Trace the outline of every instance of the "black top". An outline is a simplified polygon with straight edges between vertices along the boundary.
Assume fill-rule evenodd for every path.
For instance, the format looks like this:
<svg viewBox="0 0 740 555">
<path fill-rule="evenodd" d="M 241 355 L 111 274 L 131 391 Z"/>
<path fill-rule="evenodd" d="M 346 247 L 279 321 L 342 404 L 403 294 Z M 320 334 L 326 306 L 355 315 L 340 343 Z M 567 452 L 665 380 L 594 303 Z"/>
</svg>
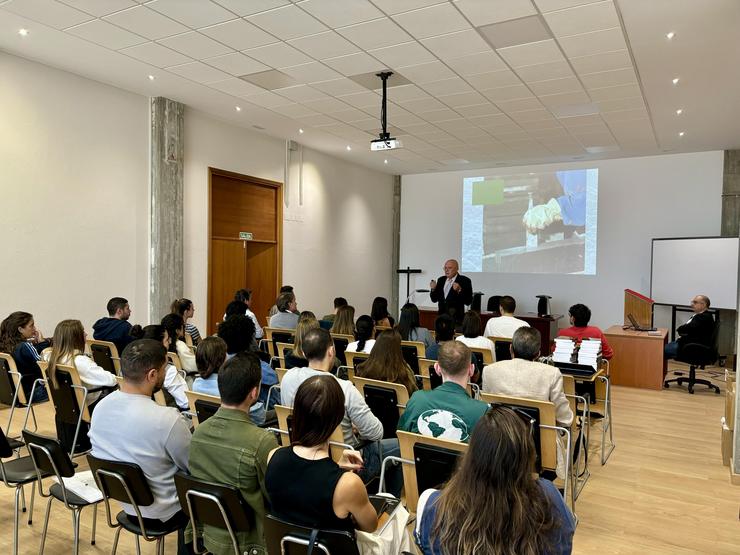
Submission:
<svg viewBox="0 0 740 555">
<path fill-rule="evenodd" d="M 333 497 L 335 488 L 344 471 L 330 458 L 315 460 L 304 459 L 295 454 L 292 447 L 282 447 L 275 452 L 269 462 L 265 476 L 265 486 L 272 508 L 271 512 L 274 516 L 298 525 L 326 530 L 344 530 L 354 532 L 354 527 L 350 517 L 339 519 L 333 511 Z"/>
<path fill-rule="evenodd" d="M 288 369 L 295 367 L 301 368 L 308 367 L 308 363 L 307 359 L 299 357 L 294 354 L 292 349 L 285 349 L 285 368 Z"/>
<path fill-rule="evenodd" d="M 472 283 L 470 279 L 458 273 L 454 282 L 459 284 L 461 288 L 460 293 L 451 288 L 445 298 L 444 289 L 447 279 L 445 276 L 439 277 L 436 282 L 436 287 L 429 293 L 432 301 L 438 303 L 440 314 L 449 314 L 458 324 L 462 322 L 465 311 L 465 305 L 471 305 L 473 296 Z"/>
<path fill-rule="evenodd" d="M 698 343 L 706 346 L 712 348 L 715 320 L 711 313 L 705 312 L 695 314 L 690 318 L 688 322 L 678 327 L 677 331 L 679 335 L 678 342 L 680 348 L 690 343 Z"/>
</svg>

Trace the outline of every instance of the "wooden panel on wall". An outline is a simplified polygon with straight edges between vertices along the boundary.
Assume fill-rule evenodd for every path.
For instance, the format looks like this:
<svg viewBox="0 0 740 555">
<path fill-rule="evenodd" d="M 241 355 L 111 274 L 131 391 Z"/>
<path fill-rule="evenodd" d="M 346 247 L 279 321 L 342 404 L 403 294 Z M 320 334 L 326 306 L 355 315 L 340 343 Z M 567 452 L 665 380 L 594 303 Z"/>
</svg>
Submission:
<svg viewBox="0 0 740 555">
<path fill-rule="evenodd" d="M 247 282 L 253 291 L 252 301 L 250 307 L 257 317 L 261 325 L 266 325 L 266 315 L 273 304 L 277 295 L 276 283 L 278 278 L 277 273 L 277 257 L 278 249 L 276 243 L 262 243 L 249 241 L 247 245 Z"/>
<path fill-rule="evenodd" d="M 215 333 L 217 323 L 221 321 L 227 304 L 231 301 L 236 290 L 243 287 L 246 280 L 246 267 L 243 241 L 236 240 L 212 239 L 211 244 L 210 273 L 211 277 L 209 291 L 209 308 L 208 333 Z"/>
<path fill-rule="evenodd" d="M 240 231 L 252 232 L 254 240 L 269 241 L 277 241 L 277 232 L 275 223 L 277 211 L 277 191 L 275 187 L 245 181 L 214 173 L 212 179 L 212 236 L 223 238 L 238 238 Z"/>
</svg>

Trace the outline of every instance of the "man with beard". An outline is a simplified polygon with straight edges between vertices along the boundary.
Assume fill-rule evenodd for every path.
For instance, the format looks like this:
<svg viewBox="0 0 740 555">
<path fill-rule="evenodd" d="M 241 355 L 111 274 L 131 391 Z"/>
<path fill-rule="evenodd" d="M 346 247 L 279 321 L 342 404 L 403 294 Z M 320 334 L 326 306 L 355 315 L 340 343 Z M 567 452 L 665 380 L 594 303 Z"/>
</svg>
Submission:
<svg viewBox="0 0 740 555">
<path fill-rule="evenodd" d="M 128 321 L 131 314 L 131 309 L 127 299 L 120 297 L 114 297 L 109 300 L 106 307 L 109 317 L 104 317 L 95 322 L 93 326 L 93 336 L 95 340 L 108 341 L 115 344 L 119 354 L 135 338 L 131 336 L 132 325 Z"/>
</svg>

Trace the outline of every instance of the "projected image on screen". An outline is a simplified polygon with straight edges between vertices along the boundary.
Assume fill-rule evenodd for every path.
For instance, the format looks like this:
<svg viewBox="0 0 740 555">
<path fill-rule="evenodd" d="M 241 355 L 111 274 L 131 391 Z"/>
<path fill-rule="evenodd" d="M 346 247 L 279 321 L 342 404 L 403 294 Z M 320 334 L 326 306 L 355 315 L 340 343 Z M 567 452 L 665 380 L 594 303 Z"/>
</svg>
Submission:
<svg viewBox="0 0 740 555">
<path fill-rule="evenodd" d="M 598 169 L 579 169 L 551 172 L 465 178 L 463 189 L 462 272 L 551 273 L 582 274 L 596 274 Z"/>
</svg>

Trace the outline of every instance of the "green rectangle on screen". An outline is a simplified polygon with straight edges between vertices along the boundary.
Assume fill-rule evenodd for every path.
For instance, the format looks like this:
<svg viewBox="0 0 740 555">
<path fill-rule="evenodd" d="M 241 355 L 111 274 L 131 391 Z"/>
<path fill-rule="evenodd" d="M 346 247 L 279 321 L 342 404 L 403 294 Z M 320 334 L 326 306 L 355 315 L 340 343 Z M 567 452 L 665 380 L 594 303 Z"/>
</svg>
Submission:
<svg viewBox="0 0 740 555">
<path fill-rule="evenodd" d="M 492 205 L 501 204 L 504 199 L 504 180 L 500 179 L 492 179 L 473 183 L 472 200 L 472 205 Z"/>
</svg>

